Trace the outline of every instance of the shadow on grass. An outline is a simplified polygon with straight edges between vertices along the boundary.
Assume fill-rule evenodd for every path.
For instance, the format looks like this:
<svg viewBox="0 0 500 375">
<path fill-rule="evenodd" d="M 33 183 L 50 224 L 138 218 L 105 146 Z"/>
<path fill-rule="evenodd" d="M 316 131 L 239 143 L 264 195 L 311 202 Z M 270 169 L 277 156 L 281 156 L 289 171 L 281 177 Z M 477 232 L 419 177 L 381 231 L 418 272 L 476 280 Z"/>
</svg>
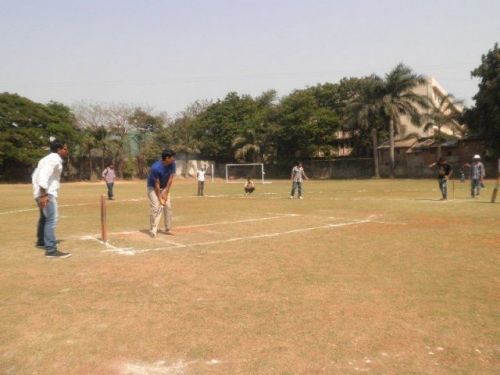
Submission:
<svg viewBox="0 0 500 375">
<path fill-rule="evenodd" d="M 443 200 L 439 199 L 422 198 L 421 198 L 415 198 L 416 201 L 432 201 L 437 202 L 441 201 L 445 202 Z"/>
</svg>

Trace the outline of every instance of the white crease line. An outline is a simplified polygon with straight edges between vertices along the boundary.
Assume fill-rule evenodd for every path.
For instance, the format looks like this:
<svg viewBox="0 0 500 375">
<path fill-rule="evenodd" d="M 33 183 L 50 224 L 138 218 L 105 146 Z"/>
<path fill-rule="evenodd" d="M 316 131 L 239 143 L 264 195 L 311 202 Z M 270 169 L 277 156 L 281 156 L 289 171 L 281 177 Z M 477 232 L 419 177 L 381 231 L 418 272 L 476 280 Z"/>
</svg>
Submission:
<svg viewBox="0 0 500 375">
<path fill-rule="evenodd" d="M 177 229 L 188 229 L 195 228 L 212 226 L 221 225 L 227 225 L 243 223 L 254 222 L 268 220 L 301 216 L 297 214 L 282 214 L 282 215 L 270 217 L 258 218 L 250 219 L 246 219 L 234 221 L 226 221 L 214 223 L 200 224 L 195 225 L 179 226 L 174 227 L 174 232 L 176 228 Z M 131 231 L 111 232 L 108 234 L 113 235 L 128 235 L 140 233 L 142 231 L 137 230 L 135 231 Z M 98 234 L 93 235 L 98 237 Z"/>
<path fill-rule="evenodd" d="M 373 220 L 370 222 L 382 224 L 395 225 L 407 225 L 407 223 L 401 222 L 402 223 L 398 222 L 391 222 L 375 220 Z"/>
<path fill-rule="evenodd" d="M 189 228 L 202 227 L 218 225 L 231 224 L 260 221 L 290 217 L 296 217 L 301 215 L 295 214 L 278 214 L 278 216 L 251 219 L 247 219 L 236 221 L 229 222 L 229 221 L 214 223 L 203 224 L 187 226 L 183 226 L 175 227 L 180 229 Z M 99 234 L 95 234 L 93 235 L 89 235 L 78 237 L 82 240 L 95 240 L 104 245 L 109 249 L 118 249 L 120 252 L 123 248 L 117 248 L 113 246 L 108 242 L 104 243 L 104 242 L 98 239 Z M 133 234 L 144 233 L 140 231 L 123 231 L 121 232 L 112 232 L 108 234 L 113 235 L 128 235 Z M 175 248 L 186 247 L 186 245 L 175 242 L 162 239 L 162 241 L 172 244 Z M 124 248 L 128 251 L 132 248 Z M 107 251 L 114 251 L 112 250 L 104 250 Z"/>
<path fill-rule="evenodd" d="M 100 204 L 97 200 L 96 202 L 90 203 L 68 204 L 58 205 L 59 208 L 64 207 L 71 207 L 92 206 L 97 206 Z M 36 208 L 23 209 L 17 210 L 0 212 L 0 215 L 9 214 L 19 213 L 33 211 L 37 211 L 40 209 L 36 207 Z M 143 201 L 147 200 L 146 198 L 142 199 L 143 198 L 139 199 L 117 200 L 114 202 L 128 202 Z"/>
<path fill-rule="evenodd" d="M 40 209 L 38 208 L 33 208 L 29 209 L 23 209 L 19 210 L 9 211 L 0 212 L 0 215 L 9 214 L 19 213 L 33 211 L 37 211 Z"/>
<path fill-rule="evenodd" d="M 127 248 L 120 248 L 116 247 L 108 242 L 105 242 L 95 237 L 91 236 L 84 236 L 80 238 L 83 240 L 91 240 L 96 241 L 105 246 L 108 250 L 103 250 L 104 252 L 109 251 L 117 253 L 124 255 L 135 255 L 136 252 L 134 248 L 131 247 Z"/>
<path fill-rule="evenodd" d="M 335 224 L 328 224 L 321 226 L 311 227 L 292 230 L 281 232 L 277 232 L 261 235 L 257 235 L 241 237 L 237 237 L 221 240 L 209 241 L 196 243 L 186 244 L 182 246 L 182 248 L 187 248 L 201 246 L 205 246 L 226 243 L 248 240 L 255 239 L 269 238 L 276 237 L 289 234 L 298 233 L 315 230 L 342 227 L 347 226 L 367 223 L 372 222 L 369 220 L 361 220 L 357 221 Z M 181 247 L 158 247 L 157 248 L 137 249 L 134 253 L 143 253 L 153 251 L 173 250 Z M 111 249 L 109 250 L 105 250 L 102 252 L 118 252 Z"/>
</svg>

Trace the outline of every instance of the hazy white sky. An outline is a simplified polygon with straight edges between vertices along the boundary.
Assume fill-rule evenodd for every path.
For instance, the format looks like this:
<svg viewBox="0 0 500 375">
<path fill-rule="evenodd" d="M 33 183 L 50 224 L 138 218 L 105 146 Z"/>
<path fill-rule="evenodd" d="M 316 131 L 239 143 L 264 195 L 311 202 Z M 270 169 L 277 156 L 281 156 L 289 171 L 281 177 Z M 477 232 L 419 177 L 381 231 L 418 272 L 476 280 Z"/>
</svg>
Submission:
<svg viewBox="0 0 500 375">
<path fill-rule="evenodd" d="M 422 0 L 418 1 L 394 0 L 204 0 L 0 0 L 0 92 L 17 93 L 39 102 L 59 101 L 68 105 L 81 100 L 111 103 L 120 102 L 153 106 L 158 110 L 165 110 L 173 115 L 197 99 L 219 99 L 231 91 L 255 96 L 269 89 L 276 89 L 280 96 L 318 83 L 337 82 L 343 77 L 362 76 L 374 73 L 383 75 L 402 61 L 418 73 L 435 77 L 445 89 L 472 106 L 478 81 L 470 78 L 470 71 L 479 65 L 481 56 L 500 40 L 500 0 Z"/>
</svg>

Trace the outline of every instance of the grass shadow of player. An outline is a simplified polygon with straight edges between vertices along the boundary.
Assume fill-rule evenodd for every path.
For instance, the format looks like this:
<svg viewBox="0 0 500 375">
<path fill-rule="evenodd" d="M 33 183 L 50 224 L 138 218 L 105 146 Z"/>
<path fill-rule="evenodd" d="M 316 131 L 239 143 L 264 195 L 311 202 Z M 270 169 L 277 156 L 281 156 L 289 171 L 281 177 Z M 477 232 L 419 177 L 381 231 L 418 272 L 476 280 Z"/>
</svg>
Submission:
<svg viewBox="0 0 500 375">
<path fill-rule="evenodd" d="M 423 198 L 416 198 L 413 200 L 420 201 L 433 201 L 435 202 L 442 201 L 442 199 L 437 198 L 439 199 Z"/>
</svg>

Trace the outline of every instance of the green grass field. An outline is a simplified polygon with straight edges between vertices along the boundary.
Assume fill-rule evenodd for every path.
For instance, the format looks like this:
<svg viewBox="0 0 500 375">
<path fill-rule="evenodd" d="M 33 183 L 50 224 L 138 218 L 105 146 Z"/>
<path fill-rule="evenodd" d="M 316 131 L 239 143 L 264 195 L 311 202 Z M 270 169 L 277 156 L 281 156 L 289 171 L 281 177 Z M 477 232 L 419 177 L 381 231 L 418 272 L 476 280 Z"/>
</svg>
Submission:
<svg viewBox="0 0 500 375">
<path fill-rule="evenodd" d="M 454 199 L 441 203 L 436 180 L 412 180 L 306 181 L 304 200 L 288 200 L 290 182 L 281 181 L 260 185 L 251 197 L 242 196 L 243 184 L 207 183 L 205 198 L 196 197 L 196 182 L 180 178 L 175 181 L 172 191 L 175 236 L 160 235 L 155 239 L 148 237 L 149 209 L 144 181 L 116 182 L 116 200 L 107 203 L 109 246 L 100 242 L 99 196 L 106 191 L 103 183 L 63 183 L 60 193 L 60 220 L 57 231 L 61 250 L 73 253 L 70 259 L 49 260 L 34 245 L 38 212 L 31 197 L 31 185 L 0 185 L 0 226 L 2 234 L 0 266 L 0 374 L 354 374 L 366 372 L 377 374 L 496 374 L 500 372 L 500 295 L 499 291 L 500 203 L 489 204 L 493 180 L 478 200 L 468 199 L 469 185 L 455 182 Z"/>
</svg>

